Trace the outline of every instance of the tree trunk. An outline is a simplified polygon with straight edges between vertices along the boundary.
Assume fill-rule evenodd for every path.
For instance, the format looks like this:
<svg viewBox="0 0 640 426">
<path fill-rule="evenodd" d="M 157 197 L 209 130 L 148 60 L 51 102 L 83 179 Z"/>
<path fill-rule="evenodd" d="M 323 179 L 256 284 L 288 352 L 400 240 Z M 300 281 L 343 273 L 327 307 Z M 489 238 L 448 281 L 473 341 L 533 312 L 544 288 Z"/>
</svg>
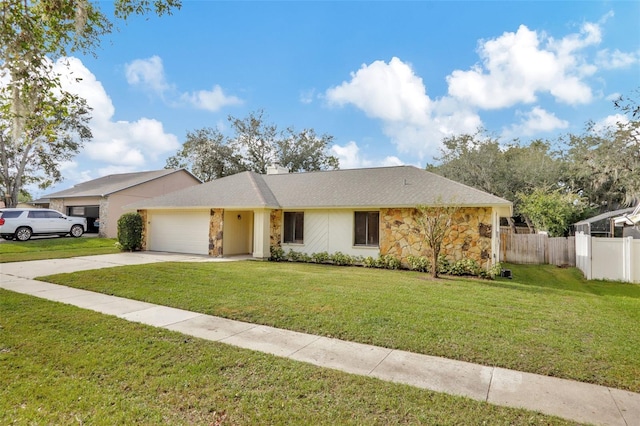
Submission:
<svg viewBox="0 0 640 426">
<path fill-rule="evenodd" d="M 433 249 L 432 249 L 431 270 L 431 276 L 434 278 L 438 278 L 438 260 L 439 250 Z"/>
</svg>

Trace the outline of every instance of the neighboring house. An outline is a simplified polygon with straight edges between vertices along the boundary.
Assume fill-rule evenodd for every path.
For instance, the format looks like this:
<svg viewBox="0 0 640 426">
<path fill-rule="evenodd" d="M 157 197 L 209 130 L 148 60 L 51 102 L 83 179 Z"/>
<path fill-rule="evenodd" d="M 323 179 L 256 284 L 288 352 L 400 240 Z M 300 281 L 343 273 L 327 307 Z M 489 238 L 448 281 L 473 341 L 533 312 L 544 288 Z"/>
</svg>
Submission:
<svg viewBox="0 0 640 426">
<path fill-rule="evenodd" d="M 88 232 L 98 233 L 103 237 L 113 238 L 117 236 L 117 221 L 125 211 L 121 207 L 127 204 L 201 184 L 200 180 L 185 170 L 163 169 L 152 171 L 118 174 L 106 176 L 79 184 L 69 189 L 45 195 L 44 199 L 48 200 L 50 208 L 68 215 L 86 217 L 88 221 Z"/>
<path fill-rule="evenodd" d="M 177 252 L 222 256 L 249 254 L 262 259 L 269 257 L 271 246 L 310 254 L 323 252 L 376 257 L 386 254 L 394 255 L 405 262 L 408 256 L 427 255 L 426 245 L 422 243 L 414 217 L 417 204 L 431 205 L 441 202 L 459 206 L 450 234 L 442 249 L 450 259 L 472 258 L 486 265 L 497 263 L 499 219 L 512 215 L 512 203 L 503 199 L 412 166 L 391 167 L 312 172 L 291 174 L 279 167 L 270 167 L 266 175 L 244 172 L 124 207 L 141 213 L 145 222 L 143 245 L 146 250 Z"/>
<path fill-rule="evenodd" d="M 573 224 L 573 229 L 575 234 L 582 232 L 585 235 L 596 237 L 622 237 L 623 233 L 622 224 L 616 224 L 615 220 L 619 217 L 623 217 L 634 212 L 634 208 L 632 207 L 603 213 Z"/>
<path fill-rule="evenodd" d="M 623 227 L 623 237 L 631 237 L 635 239 L 640 239 L 640 202 L 631 213 L 624 214 L 619 217 L 613 219 L 613 222 L 616 227 Z"/>
</svg>

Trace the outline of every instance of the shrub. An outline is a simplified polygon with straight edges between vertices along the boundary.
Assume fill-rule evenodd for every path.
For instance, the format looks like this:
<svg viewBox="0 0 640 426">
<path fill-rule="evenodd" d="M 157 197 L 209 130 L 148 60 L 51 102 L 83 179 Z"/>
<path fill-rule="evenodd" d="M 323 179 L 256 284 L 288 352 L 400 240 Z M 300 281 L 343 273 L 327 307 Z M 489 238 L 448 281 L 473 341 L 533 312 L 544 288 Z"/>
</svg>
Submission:
<svg viewBox="0 0 640 426">
<path fill-rule="evenodd" d="M 460 275 L 458 276 L 467 275 L 476 276 L 480 275 L 482 269 L 478 263 L 474 259 L 466 258 L 455 262 L 450 266 L 449 271 L 450 275 Z"/>
<path fill-rule="evenodd" d="M 142 245 L 142 235 L 143 225 L 142 216 L 137 213 L 125 213 L 119 218 L 117 223 L 118 233 L 118 240 L 121 250 L 126 251 L 132 251 L 141 249 Z"/>
<path fill-rule="evenodd" d="M 353 265 L 353 261 L 352 257 L 339 251 L 334 253 L 334 254 L 330 256 L 330 260 L 336 265 L 343 266 Z"/>
<path fill-rule="evenodd" d="M 299 261 L 301 258 L 301 253 L 299 253 L 291 249 L 289 249 L 288 254 L 287 252 L 286 258 L 291 261 Z"/>
<path fill-rule="evenodd" d="M 311 256 L 312 260 L 317 263 L 323 263 L 328 262 L 329 258 L 329 254 L 325 251 L 317 253 L 313 253 Z"/>
<path fill-rule="evenodd" d="M 377 267 L 377 260 L 370 256 L 369 256 L 363 259 L 363 266 L 366 267 L 370 268 Z"/>
<path fill-rule="evenodd" d="M 426 257 L 420 256 L 414 256 L 410 255 L 407 259 L 409 265 L 409 269 L 414 271 L 425 272 L 429 272 L 430 265 L 430 261 Z"/>
<path fill-rule="evenodd" d="M 493 280 L 494 279 L 501 274 L 502 269 L 502 265 L 500 263 L 496 263 L 496 264 L 492 266 L 487 269 L 481 269 L 480 273 L 480 277 Z"/>
<path fill-rule="evenodd" d="M 392 255 L 386 254 L 388 255 L 381 255 L 378 260 L 378 266 L 376 267 L 382 268 L 396 270 L 394 269 L 399 269 L 401 265 L 401 260 L 396 257 Z"/>
<path fill-rule="evenodd" d="M 437 261 L 438 268 L 438 272 L 443 274 L 447 274 L 450 273 L 450 269 L 451 265 L 448 259 L 444 255 L 440 254 L 438 257 L 438 263 Z"/>
<path fill-rule="evenodd" d="M 285 255 L 284 251 L 281 247 L 277 246 L 271 246 L 270 249 L 270 261 L 274 261 L 276 262 L 281 261 L 284 259 Z"/>
</svg>

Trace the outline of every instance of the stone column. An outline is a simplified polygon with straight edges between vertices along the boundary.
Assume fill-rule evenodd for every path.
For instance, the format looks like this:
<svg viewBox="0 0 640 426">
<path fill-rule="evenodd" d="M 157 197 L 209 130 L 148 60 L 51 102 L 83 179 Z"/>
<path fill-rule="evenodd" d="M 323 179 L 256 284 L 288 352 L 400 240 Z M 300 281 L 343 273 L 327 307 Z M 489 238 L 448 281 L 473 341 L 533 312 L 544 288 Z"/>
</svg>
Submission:
<svg viewBox="0 0 640 426">
<path fill-rule="evenodd" d="M 224 209 L 211 209 L 210 212 L 209 244 L 209 255 L 215 257 L 223 257 L 223 230 L 224 224 L 223 219 Z"/>
</svg>

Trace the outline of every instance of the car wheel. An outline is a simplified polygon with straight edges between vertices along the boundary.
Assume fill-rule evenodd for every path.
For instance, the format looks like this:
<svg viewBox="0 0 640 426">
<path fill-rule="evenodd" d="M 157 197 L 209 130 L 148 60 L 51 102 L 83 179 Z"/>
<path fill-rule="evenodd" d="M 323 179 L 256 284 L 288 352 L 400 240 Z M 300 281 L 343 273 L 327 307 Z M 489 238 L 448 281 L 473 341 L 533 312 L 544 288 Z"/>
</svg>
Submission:
<svg viewBox="0 0 640 426">
<path fill-rule="evenodd" d="M 80 225 L 75 225 L 71 227 L 70 233 L 72 236 L 77 238 L 82 236 L 84 232 L 84 230 L 82 226 Z"/>
<path fill-rule="evenodd" d="M 9 235 L 7 235 L 3 236 L 4 239 L 10 241 L 11 239 L 12 241 L 14 237 Z"/>
<path fill-rule="evenodd" d="M 30 239 L 32 235 L 32 232 L 30 228 L 25 227 L 21 227 L 16 230 L 15 235 L 16 239 L 20 241 L 26 241 Z"/>
</svg>

